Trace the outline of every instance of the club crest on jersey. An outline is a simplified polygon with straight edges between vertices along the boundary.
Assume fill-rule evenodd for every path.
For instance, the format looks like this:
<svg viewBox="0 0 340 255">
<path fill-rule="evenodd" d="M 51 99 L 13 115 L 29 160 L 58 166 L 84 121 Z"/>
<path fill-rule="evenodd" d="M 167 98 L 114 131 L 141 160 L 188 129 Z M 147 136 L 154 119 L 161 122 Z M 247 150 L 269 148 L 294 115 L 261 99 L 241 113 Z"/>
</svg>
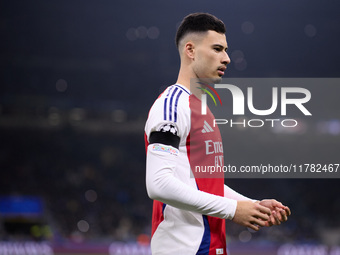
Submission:
<svg viewBox="0 0 340 255">
<path fill-rule="evenodd" d="M 176 155 L 176 157 L 179 153 L 180 152 L 176 149 L 170 146 L 161 145 L 157 144 L 154 144 L 152 147 L 152 151 L 157 151 L 162 152 L 169 153 L 173 155 Z"/>
<path fill-rule="evenodd" d="M 171 123 L 169 123 L 162 125 L 159 129 L 159 131 L 164 132 L 168 132 L 172 133 L 172 134 L 177 136 L 178 135 L 178 131 L 176 126 L 175 125 Z"/>
</svg>

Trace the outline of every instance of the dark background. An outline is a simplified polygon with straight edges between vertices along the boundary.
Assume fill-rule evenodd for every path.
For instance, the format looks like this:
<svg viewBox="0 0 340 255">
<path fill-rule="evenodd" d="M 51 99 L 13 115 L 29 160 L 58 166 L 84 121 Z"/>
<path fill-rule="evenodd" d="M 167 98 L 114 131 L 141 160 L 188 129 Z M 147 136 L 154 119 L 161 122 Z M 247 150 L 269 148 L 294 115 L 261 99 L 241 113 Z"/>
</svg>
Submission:
<svg viewBox="0 0 340 255">
<path fill-rule="evenodd" d="M 149 108 L 162 90 L 176 81 L 179 67 L 179 58 L 174 42 L 176 28 L 185 15 L 197 11 L 210 12 L 224 21 L 227 28 L 228 52 L 232 60 L 225 77 L 339 77 L 340 55 L 339 44 L 340 20 L 339 16 L 340 2 L 327 0 L 279 1 L 258 0 L 226 1 L 155 1 L 93 1 L 89 0 L 69 1 L 13 1 L 0 1 L 0 195 L 4 197 L 33 196 L 41 199 L 44 206 L 43 213 L 38 215 L 1 215 L 0 239 L 5 240 L 27 239 L 60 241 L 67 240 L 147 241 L 150 231 L 152 202 L 148 199 L 145 188 L 145 155 L 143 129 Z M 226 182 L 236 190 L 252 198 L 276 198 L 291 207 L 293 213 L 289 221 L 281 226 L 252 233 L 252 240 L 262 240 L 268 242 L 308 242 L 332 245 L 340 244 L 340 221 L 339 179 L 231 179 Z M 227 141 L 226 157 L 239 161 L 246 157 L 257 158 L 260 148 L 269 155 L 280 155 L 283 159 L 302 154 L 310 161 L 301 163 L 313 163 L 313 148 L 337 156 L 340 139 L 340 119 L 337 106 L 327 105 L 333 111 L 327 116 L 313 119 L 313 132 L 285 134 L 269 132 L 265 129 L 254 132 L 232 130 Z M 227 229 L 229 242 L 241 240 L 244 229 L 228 222 Z M 329 94 L 321 90 L 315 97 L 326 105 Z M 34 225 L 40 226 L 38 231 L 31 230 Z M 340 94 L 332 93 L 335 98 Z"/>
</svg>

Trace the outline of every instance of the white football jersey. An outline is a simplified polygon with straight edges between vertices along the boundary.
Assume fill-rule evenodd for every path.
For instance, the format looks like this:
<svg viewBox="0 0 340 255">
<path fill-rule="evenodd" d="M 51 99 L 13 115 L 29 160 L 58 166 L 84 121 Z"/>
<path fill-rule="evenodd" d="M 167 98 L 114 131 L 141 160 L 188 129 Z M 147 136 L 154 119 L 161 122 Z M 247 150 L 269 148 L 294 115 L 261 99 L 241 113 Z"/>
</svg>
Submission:
<svg viewBox="0 0 340 255">
<path fill-rule="evenodd" d="M 152 235 L 151 246 L 152 254 L 174 254 L 179 255 L 200 254 L 213 255 L 226 253 L 225 219 L 231 219 L 236 208 L 236 201 L 224 197 L 224 177 L 223 172 L 217 173 L 213 176 L 207 176 L 206 172 L 196 172 L 208 166 L 224 166 L 222 140 L 218 127 L 213 126 L 214 115 L 208 110 L 206 115 L 201 115 L 201 101 L 180 84 L 175 84 L 167 88 L 158 98 L 151 107 L 145 127 L 145 138 L 147 153 L 147 187 L 149 196 L 154 198 L 152 222 Z M 172 137 L 178 138 L 177 144 L 173 142 Z M 149 139 L 154 136 L 158 138 Z"/>
</svg>

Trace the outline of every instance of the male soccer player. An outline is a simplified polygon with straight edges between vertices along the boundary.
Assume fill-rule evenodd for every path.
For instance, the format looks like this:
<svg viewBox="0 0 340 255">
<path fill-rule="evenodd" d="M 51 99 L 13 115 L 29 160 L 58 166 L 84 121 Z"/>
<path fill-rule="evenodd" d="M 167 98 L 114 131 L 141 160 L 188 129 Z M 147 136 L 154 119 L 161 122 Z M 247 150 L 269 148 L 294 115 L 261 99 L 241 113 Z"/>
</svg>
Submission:
<svg viewBox="0 0 340 255">
<path fill-rule="evenodd" d="M 275 225 L 285 221 L 290 214 L 290 209 L 274 199 L 258 201 L 249 199 L 233 190 L 224 184 L 223 174 L 208 178 L 193 174 L 193 165 L 206 166 L 223 166 L 223 149 L 221 136 L 218 127 L 213 127 L 212 122 L 213 116 L 209 109 L 204 119 L 200 112 L 200 98 L 190 90 L 190 82 L 191 78 L 208 79 L 216 83 L 220 81 L 230 61 L 227 51 L 228 46 L 226 40 L 224 23 L 212 15 L 205 13 L 195 13 L 186 16 L 177 30 L 176 39 L 176 44 L 180 54 L 181 64 L 176 84 L 169 86 L 158 98 L 151 107 L 145 129 L 145 138 L 147 154 L 146 171 L 146 186 L 149 197 L 154 200 L 152 222 L 152 232 L 151 249 L 153 255 L 185 255 L 202 254 L 207 255 L 226 254 L 225 218 L 231 220 L 241 225 L 257 230 L 261 227 Z"/>
</svg>

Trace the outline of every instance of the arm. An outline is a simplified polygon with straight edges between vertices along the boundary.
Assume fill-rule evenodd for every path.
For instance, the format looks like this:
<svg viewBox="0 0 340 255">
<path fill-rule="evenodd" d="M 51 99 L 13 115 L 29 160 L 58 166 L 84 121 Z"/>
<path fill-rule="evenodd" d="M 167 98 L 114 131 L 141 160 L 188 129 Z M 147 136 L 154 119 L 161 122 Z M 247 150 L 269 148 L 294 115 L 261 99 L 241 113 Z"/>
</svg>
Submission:
<svg viewBox="0 0 340 255">
<path fill-rule="evenodd" d="M 251 201 L 238 201 L 224 197 L 218 196 L 197 190 L 187 185 L 176 178 L 173 174 L 176 168 L 176 164 L 177 156 L 163 151 L 155 151 L 152 143 L 147 150 L 147 161 L 146 182 L 147 190 L 149 197 L 180 209 L 192 211 L 202 214 L 221 218 L 230 219 L 239 224 L 251 228 L 255 230 L 259 230 L 259 226 L 265 226 L 269 218 L 270 210 L 267 208 Z M 172 149 L 178 151 L 171 146 L 161 145 Z"/>
<path fill-rule="evenodd" d="M 237 202 L 234 200 L 200 191 L 189 186 L 182 182 L 173 175 L 176 168 L 177 155 L 162 151 L 157 151 L 152 148 L 154 144 L 148 145 L 147 153 L 146 176 L 146 185 L 148 194 L 151 199 L 155 199 L 180 209 L 192 211 L 211 216 L 228 219 L 233 219 L 236 209 Z M 178 150 L 171 146 L 161 145 L 170 148 L 178 153 Z"/>
</svg>

